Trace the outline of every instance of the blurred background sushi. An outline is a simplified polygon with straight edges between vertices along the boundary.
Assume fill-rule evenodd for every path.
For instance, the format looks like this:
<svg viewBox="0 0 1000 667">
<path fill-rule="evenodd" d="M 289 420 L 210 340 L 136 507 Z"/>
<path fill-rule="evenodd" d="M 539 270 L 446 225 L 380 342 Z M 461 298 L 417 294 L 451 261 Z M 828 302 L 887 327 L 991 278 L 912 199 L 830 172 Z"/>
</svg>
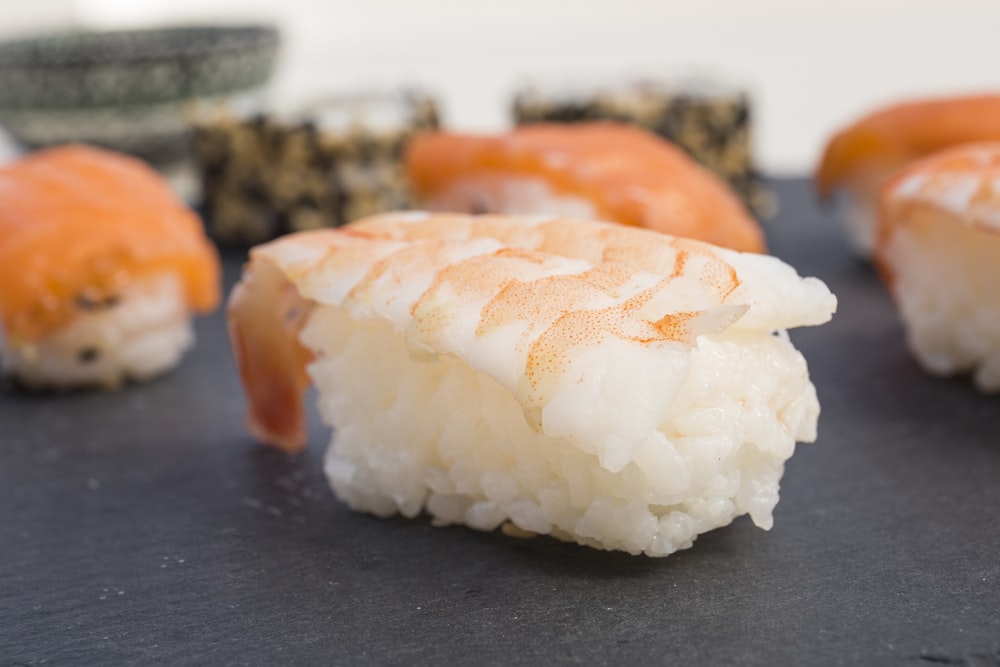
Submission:
<svg viewBox="0 0 1000 667">
<path fill-rule="evenodd" d="M 413 132 L 439 126 L 455 131 L 498 132 L 515 124 L 542 121 L 615 120 L 642 126 L 677 144 L 704 167 L 721 177 L 759 218 L 766 221 L 776 207 L 765 178 L 810 174 L 828 137 L 850 119 L 901 98 L 991 91 L 996 83 L 988 65 L 1000 51 L 991 27 L 1000 7 L 985 0 L 899 0 L 798 3 L 791 0 L 722 0 L 709 4 L 633 0 L 588 2 L 510 0 L 505 3 L 387 0 L 376 3 L 310 0 L 36 0 L 0 3 L 0 163 L 37 146 L 80 140 L 139 155 L 170 175 L 183 196 L 206 213 L 218 241 L 249 244 L 287 231 L 342 222 L 411 203 L 398 159 Z M 355 103 L 373 97 L 396 102 Z M 386 107 L 396 122 L 384 125 Z M 347 114 L 350 124 L 328 120 Z"/>
</svg>

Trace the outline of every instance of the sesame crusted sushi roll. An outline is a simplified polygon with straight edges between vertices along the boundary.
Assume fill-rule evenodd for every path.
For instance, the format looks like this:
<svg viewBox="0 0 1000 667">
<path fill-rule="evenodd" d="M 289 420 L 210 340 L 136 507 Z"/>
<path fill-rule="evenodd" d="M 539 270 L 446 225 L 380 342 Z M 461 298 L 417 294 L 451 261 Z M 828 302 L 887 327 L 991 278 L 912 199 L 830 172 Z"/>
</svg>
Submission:
<svg viewBox="0 0 1000 667">
<path fill-rule="evenodd" d="M 293 452 L 305 445 L 303 393 L 310 381 L 318 387 L 320 414 L 334 430 L 325 470 L 336 494 L 352 508 L 381 516 L 430 514 L 436 523 L 544 534 L 598 548 L 661 556 L 691 546 L 696 536 L 748 513 L 757 525 L 769 529 L 784 465 L 798 442 L 815 439 L 819 405 L 804 361 L 784 330 L 829 321 L 837 301 L 819 280 L 801 277 L 775 257 L 729 251 L 703 243 L 610 223 L 553 217 L 467 216 L 416 212 L 375 216 L 341 229 L 300 233 L 256 248 L 229 305 L 230 336 L 250 403 L 249 427 L 260 439 Z"/>
<path fill-rule="evenodd" d="M 1000 95 L 973 96 L 908 101 L 874 111 L 836 133 L 826 146 L 815 176 L 816 189 L 821 198 L 827 199 L 840 190 L 846 198 L 843 219 L 850 243 L 860 256 L 867 257 L 871 255 L 875 239 L 880 188 L 895 172 L 911 162 L 940 150 L 964 143 L 1000 140 Z"/>
<path fill-rule="evenodd" d="M 558 213 L 617 222 L 693 238 L 742 251 L 765 252 L 763 230 L 728 187 L 670 143 L 646 131 L 619 123 L 585 123 L 568 125 L 550 124 L 522 126 L 505 135 L 475 135 L 440 132 L 418 135 L 408 150 L 406 164 L 412 187 L 426 209 L 472 213 Z"/>
<path fill-rule="evenodd" d="M 202 177 L 204 205 L 211 235 L 221 243 L 250 246 L 290 232 L 326 227 L 335 227 L 374 213 L 408 207 L 411 199 L 401 158 L 412 135 L 439 126 L 437 105 L 432 97 L 411 90 L 396 93 L 336 96 L 317 101 L 295 111 L 279 111 L 246 117 L 225 110 L 201 111 L 194 126 L 195 155 Z"/>
<path fill-rule="evenodd" d="M 59 388 L 93 385 L 115 387 L 127 379 L 147 379 L 174 367 L 192 342 L 191 312 L 213 310 L 220 297 L 220 269 L 217 254 L 204 235 L 199 219 L 175 197 L 154 171 L 136 159 L 95 148 L 73 145 L 41 151 L 0 169 L 0 357 L 3 371 L 28 387 Z"/>
<path fill-rule="evenodd" d="M 938 153 L 904 169 L 886 184 L 881 197 L 881 221 L 875 249 L 876 259 L 906 327 L 908 346 L 924 369 L 938 376 L 971 371 L 976 387 L 985 392 L 1000 391 L 1000 260 L 1000 142 L 965 145 Z"/>
</svg>

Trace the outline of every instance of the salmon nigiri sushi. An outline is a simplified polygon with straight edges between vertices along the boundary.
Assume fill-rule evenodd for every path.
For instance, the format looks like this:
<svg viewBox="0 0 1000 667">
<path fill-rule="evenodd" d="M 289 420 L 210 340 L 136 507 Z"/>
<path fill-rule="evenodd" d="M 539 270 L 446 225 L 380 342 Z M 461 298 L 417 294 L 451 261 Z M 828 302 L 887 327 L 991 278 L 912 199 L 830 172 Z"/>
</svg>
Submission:
<svg viewBox="0 0 1000 667">
<path fill-rule="evenodd" d="M 972 371 L 976 386 L 984 392 L 1000 391 L 1000 259 L 1000 142 L 965 145 L 935 154 L 902 170 L 886 184 L 881 196 L 881 220 L 875 248 L 876 261 L 898 307 L 911 351 L 927 371 L 940 376 Z"/>
<path fill-rule="evenodd" d="M 436 132 L 417 137 L 410 145 L 406 162 L 411 184 L 423 208 L 469 213 L 496 213 L 519 214 L 553 213 L 611 221 L 695 239 L 741 251 L 765 252 L 763 231 L 728 186 L 667 141 L 638 128 L 612 123 L 524 125 L 505 135 L 489 136 Z"/>
<path fill-rule="evenodd" d="M 874 242 L 880 188 L 892 174 L 910 162 L 937 151 L 963 143 L 1000 140 L 1000 94 L 911 101 L 880 109 L 860 119 L 837 133 L 827 144 L 815 175 L 816 189 L 821 198 L 828 199 L 837 191 L 843 191 L 847 198 L 844 220 L 849 239 L 858 253 L 866 257 L 871 254 Z"/>
<path fill-rule="evenodd" d="M 335 429 L 324 467 L 335 494 L 353 508 L 381 516 L 430 514 L 437 523 L 549 535 L 591 546 L 661 557 L 691 545 L 696 536 L 747 514 L 762 528 L 770 528 L 784 465 L 798 442 L 815 440 L 819 404 L 803 358 L 784 330 L 828 321 L 837 299 L 815 278 L 803 278 L 774 256 L 739 252 L 618 224 L 550 216 L 478 216 L 413 212 L 380 215 L 334 230 L 303 231 L 255 248 L 229 303 L 230 336 L 250 403 L 249 427 L 260 439 L 292 452 L 304 447 L 307 435 L 302 396 L 310 380 L 317 386 L 320 414 Z"/>
<path fill-rule="evenodd" d="M 190 313 L 214 309 L 220 297 L 220 268 L 217 253 L 204 234 L 199 219 L 171 191 L 153 170 L 136 159 L 79 144 L 40 151 L 0 169 L 0 356 L 4 372 L 29 387 L 54 388 L 94 385 L 113 387 L 128 379 L 147 379 L 175 366 L 193 341 Z"/>
</svg>

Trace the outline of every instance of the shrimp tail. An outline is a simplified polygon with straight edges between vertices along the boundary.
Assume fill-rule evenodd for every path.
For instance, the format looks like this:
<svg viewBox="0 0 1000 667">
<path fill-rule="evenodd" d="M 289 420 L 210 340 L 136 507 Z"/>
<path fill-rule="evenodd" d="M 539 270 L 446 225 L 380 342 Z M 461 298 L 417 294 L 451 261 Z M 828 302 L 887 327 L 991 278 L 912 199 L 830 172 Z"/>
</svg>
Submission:
<svg viewBox="0 0 1000 667">
<path fill-rule="evenodd" d="M 304 394 L 310 382 L 306 368 L 312 356 L 299 340 L 299 333 L 307 318 L 310 307 L 280 270 L 266 261 L 252 260 L 244 270 L 243 278 L 233 291 L 228 304 L 227 317 L 230 337 L 236 361 L 249 401 L 247 428 L 255 437 L 286 452 L 295 453 L 305 449 L 308 433 Z"/>
</svg>

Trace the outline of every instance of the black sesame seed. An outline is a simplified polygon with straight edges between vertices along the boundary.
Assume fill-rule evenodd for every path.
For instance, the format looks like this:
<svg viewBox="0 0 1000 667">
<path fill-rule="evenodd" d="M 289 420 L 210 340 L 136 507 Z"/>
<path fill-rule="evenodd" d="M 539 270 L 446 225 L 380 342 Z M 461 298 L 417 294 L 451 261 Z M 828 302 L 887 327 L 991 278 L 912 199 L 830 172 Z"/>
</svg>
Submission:
<svg viewBox="0 0 1000 667">
<path fill-rule="evenodd" d="M 82 364 L 87 364 L 95 362 L 100 357 L 100 352 L 98 348 L 90 346 L 79 349 L 77 356 L 77 361 Z"/>
<path fill-rule="evenodd" d="M 118 305 L 120 301 L 119 295 L 113 295 L 101 298 L 95 298 L 85 294 L 78 294 L 75 299 L 75 303 L 80 309 L 88 312 L 109 309 Z"/>
<path fill-rule="evenodd" d="M 489 207 L 485 201 L 481 199 L 475 199 L 470 203 L 469 210 L 470 213 L 476 215 L 486 214 L 490 212 Z"/>
</svg>

